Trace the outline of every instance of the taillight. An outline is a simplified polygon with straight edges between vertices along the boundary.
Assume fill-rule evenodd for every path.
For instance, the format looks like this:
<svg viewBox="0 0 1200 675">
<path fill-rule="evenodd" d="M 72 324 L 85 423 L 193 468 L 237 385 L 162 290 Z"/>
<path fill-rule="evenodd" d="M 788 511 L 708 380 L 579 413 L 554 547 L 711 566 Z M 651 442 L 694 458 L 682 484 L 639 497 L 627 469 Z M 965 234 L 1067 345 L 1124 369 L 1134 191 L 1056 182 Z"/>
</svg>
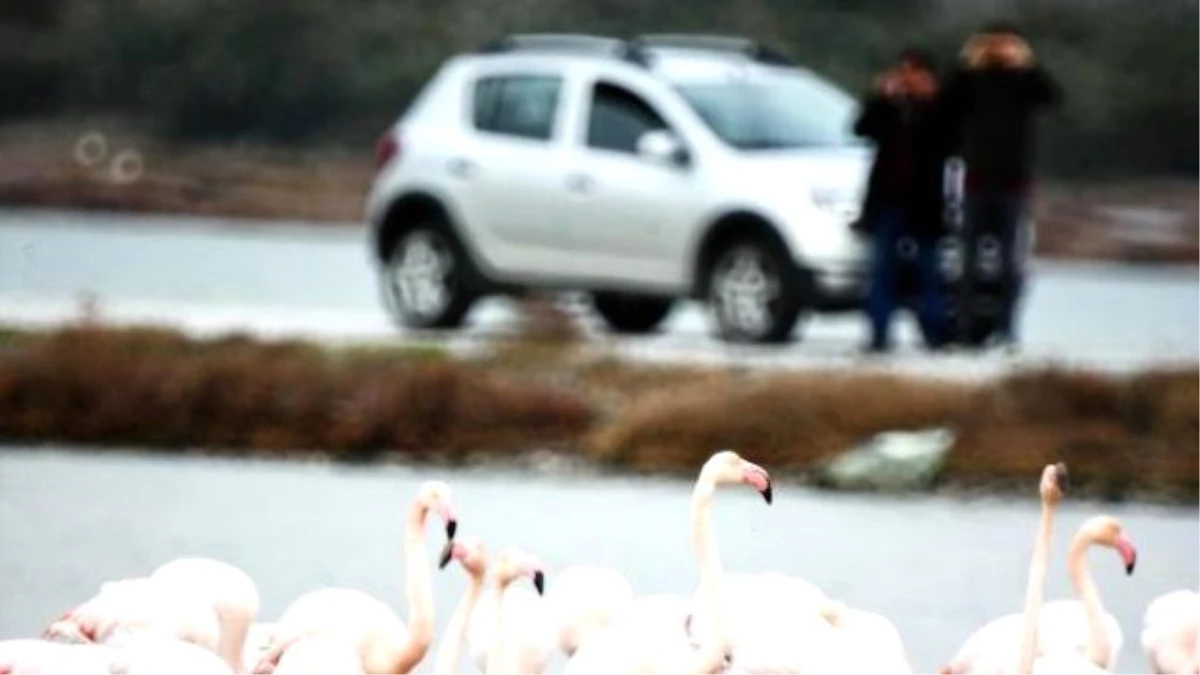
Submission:
<svg viewBox="0 0 1200 675">
<path fill-rule="evenodd" d="M 377 141 L 375 149 L 375 170 L 377 171 L 381 169 L 394 157 L 399 153 L 400 148 L 398 140 L 390 132 L 386 133 Z"/>
</svg>

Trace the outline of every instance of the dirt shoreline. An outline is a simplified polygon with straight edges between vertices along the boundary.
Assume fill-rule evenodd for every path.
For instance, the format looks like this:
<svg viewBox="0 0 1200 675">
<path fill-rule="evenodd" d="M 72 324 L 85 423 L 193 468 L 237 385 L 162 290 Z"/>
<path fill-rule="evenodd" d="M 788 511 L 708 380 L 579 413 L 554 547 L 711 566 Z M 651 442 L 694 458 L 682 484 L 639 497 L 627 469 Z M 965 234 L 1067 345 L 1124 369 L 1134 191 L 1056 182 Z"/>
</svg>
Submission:
<svg viewBox="0 0 1200 675">
<path fill-rule="evenodd" d="M 1200 492 L 1200 455 L 1195 448 L 1200 419 L 1200 372 L 1195 368 L 1142 372 L 1124 376 L 1041 367 L 975 383 L 867 372 L 746 373 L 733 368 L 642 366 L 588 356 L 568 339 L 535 341 L 523 336 L 468 359 L 429 347 L 330 348 L 297 341 L 270 342 L 235 335 L 201 340 L 157 328 L 111 329 L 85 323 L 48 332 L 0 330 L 0 444 L 36 447 L 50 443 L 120 449 L 153 448 L 156 452 L 355 462 L 405 462 L 466 465 L 544 462 L 563 468 L 685 476 L 714 449 L 732 447 L 788 478 L 811 485 L 814 468 L 879 432 L 947 427 L 957 439 L 924 492 L 1018 494 L 1045 463 L 1064 460 L 1071 468 L 1072 492 L 1086 498 L 1195 504 Z"/>
<path fill-rule="evenodd" d="M 371 148 L 353 151 L 336 146 L 299 149 L 244 145 L 168 145 L 145 137 L 127 124 L 90 121 L 0 125 L 0 205 L 162 214 L 215 216 L 285 222 L 298 220 L 338 227 L 361 225 L 364 201 L 373 175 Z M 1036 254 L 1044 258 L 1152 263 L 1197 263 L 1200 253 L 1200 190 L 1194 177 L 1148 178 L 1117 183 L 1072 184 L 1043 181 L 1035 193 L 1035 217 L 1038 223 Z"/>
</svg>

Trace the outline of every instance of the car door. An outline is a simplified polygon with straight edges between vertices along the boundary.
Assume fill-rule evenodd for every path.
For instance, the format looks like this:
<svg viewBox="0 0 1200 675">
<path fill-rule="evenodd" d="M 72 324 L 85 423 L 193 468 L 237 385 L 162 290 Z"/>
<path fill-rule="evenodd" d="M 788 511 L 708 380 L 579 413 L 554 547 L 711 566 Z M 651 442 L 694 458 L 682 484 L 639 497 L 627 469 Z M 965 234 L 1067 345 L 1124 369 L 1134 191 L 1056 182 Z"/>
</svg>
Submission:
<svg viewBox="0 0 1200 675">
<path fill-rule="evenodd" d="M 562 251 L 564 234 L 559 226 L 566 196 L 561 187 L 566 170 L 562 128 L 566 81 L 562 72 L 543 67 L 509 68 L 481 70 L 470 83 L 467 104 L 470 134 L 449 156 L 446 168 L 461 185 L 455 190 L 477 250 L 498 272 L 515 275 L 552 274 Z"/>
<path fill-rule="evenodd" d="M 677 286 L 684 272 L 679 268 L 681 233 L 692 227 L 701 214 L 704 200 L 696 198 L 699 185 L 690 166 L 656 162 L 638 154 L 638 142 L 644 133 L 656 130 L 670 131 L 682 140 L 676 130 L 634 83 L 602 75 L 587 81 L 578 125 L 572 134 L 572 160 L 567 180 L 572 206 L 568 216 L 577 270 L 589 279 L 667 288 Z"/>
</svg>

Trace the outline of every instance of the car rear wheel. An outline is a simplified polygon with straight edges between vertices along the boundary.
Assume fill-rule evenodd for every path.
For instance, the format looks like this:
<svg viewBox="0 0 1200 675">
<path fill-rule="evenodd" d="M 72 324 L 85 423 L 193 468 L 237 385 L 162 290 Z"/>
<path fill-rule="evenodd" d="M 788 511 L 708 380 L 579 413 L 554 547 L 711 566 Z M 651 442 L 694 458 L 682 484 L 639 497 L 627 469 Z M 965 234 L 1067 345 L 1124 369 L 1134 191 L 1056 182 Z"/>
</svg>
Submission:
<svg viewBox="0 0 1200 675">
<path fill-rule="evenodd" d="M 597 292 L 592 294 L 592 302 L 594 307 L 611 329 L 619 333 L 648 333 L 656 329 L 670 313 L 673 303 L 672 299 L 633 294 L 608 292 Z"/>
<path fill-rule="evenodd" d="M 724 341 L 747 343 L 781 343 L 789 340 L 804 306 L 803 292 L 786 251 L 781 246 L 764 238 L 749 238 L 736 241 L 722 249 L 713 260 L 708 277 L 708 298 L 716 323 L 719 335 Z"/>
<path fill-rule="evenodd" d="M 401 325 L 416 329 L 454 328 L 459 326 L 475 301 L 475 295 L 469 287 L 471 263 L 458 241 L 439 223 L 432 221 L 409 228 L 397 239 L 384 264 L 382 275 L 383 293 L 388 310 Z"/>
</svg>

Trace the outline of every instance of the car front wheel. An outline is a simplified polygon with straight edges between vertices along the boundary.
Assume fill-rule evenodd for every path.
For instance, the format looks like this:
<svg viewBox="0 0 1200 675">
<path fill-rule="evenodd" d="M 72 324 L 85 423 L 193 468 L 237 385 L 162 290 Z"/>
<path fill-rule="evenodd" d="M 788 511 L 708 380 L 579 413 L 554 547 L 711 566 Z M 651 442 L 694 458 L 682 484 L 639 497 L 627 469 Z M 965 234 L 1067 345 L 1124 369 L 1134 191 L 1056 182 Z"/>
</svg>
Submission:
<svg viewBox="0 0 1200 675">
<path fill-rule="evenodd" d="M 708 298 L 716 323 L 719 335 L 724 341 L 747 343 L 782 343 L 790 339 L 804 305 L 801 289 L 787 253 L 781 246 L 763 238 L 749 238 L 734 242 L 719 252 L 710 267 L 708 286 Z"/>
<path fill-rule="evenodd" d="M 458 242 L 436 223 L 418 225 L 409 229 L 398 238 L 385 262 L 382 274 L 383 293 L 388 310 L 399 323 L 412 329 L 430 329 L 453 328 L 460 326 L 475 298 L 467 284 L 470 262 Z"/>
</svg>

